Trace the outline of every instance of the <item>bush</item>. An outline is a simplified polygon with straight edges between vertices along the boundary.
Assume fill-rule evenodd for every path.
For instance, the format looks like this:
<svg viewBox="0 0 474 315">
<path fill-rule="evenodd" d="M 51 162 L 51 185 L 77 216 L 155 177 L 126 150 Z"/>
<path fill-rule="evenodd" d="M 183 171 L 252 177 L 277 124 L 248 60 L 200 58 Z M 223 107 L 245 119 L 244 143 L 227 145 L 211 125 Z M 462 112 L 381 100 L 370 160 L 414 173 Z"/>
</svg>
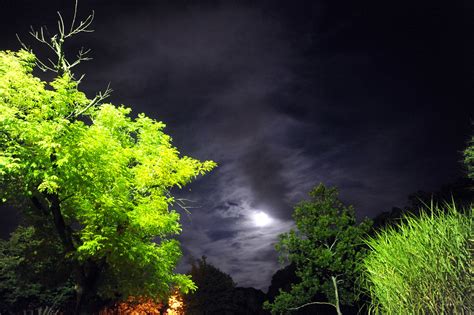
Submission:
<svg viewBox="0 0 474 315">
<path fill-rule="evenodd" d="M 376 236 L 367 240 L 371 251 L 363 262 L 363 277 L 362 286 L 366 288 L 372 299 L 370 309 L 373 313 L 406 314 L 414 314 L 423 313 L 438 314 L 469 313 L 473 311 L 473 276 L 474 272 L 473 263 L 473 251 L 474 247 L 472 206 L 463 214 L 459 213 L 454 205 L 447 205 L 442 208 L 434 206 L 421 212 L 419 217 L 408 216 L 396 227 L 390 227 L 383 230 Z"/>
</svg>

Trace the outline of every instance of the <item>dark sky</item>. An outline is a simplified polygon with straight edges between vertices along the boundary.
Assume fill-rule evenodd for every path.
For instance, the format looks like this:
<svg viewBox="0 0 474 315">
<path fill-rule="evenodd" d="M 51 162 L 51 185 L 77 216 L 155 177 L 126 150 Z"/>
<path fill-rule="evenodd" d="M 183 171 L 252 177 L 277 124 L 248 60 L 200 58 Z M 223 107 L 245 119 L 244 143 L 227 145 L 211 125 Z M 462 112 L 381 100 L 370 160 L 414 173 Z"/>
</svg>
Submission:
<svg viewBox="0 0 474 315">
<path fill-rule="evenodd" d="M 83 88 L 90 96 L 110 83 L 114 91 L 111 102 L 132 107 L 135 113 L 142 112 L 167 124 L 167 131 L 183 154 L 218 162 L 219 168 L 177 194 L 193 201 L 192 216 L 183 215 L 183 232 L 180 237 L 186 257 L 206 255 L 209 261 L 232 276 L 239 286 L 252 286 L 266 290 L 272 275 L 279 267 L 273 247 L 278 235 L 291 227 L 292 205 L 303 198 L 311 187 L 321 182 L 339 186 L 342 200 L 355 206 L 358 217 L 369 216 L 406 204 L 407 195 L 418 190 L 432 191 L 463 176 L 461 153 L 472 131 L 474 88 L 474 1 L 337 1 L 333 0 L 293 1 L 116 1 L 82 0 L 80 4 L 80 15 L 85 17 L 93 8 L 96 13 L 95 32 L 75 38 L 69 49 L 85 46 L 92 49 L 93 60 L 80 66 L 78 73 L 86 73 Z M 72 12 L 73 1 L 0 0 L 0 49 L 19 49 L 15 32 L 27 43 L 34 43 L 27 35 L 29 25 L 55 27 L 56 10 L 61 10 L 67 18 Z M 261 210 L 273 219 L 269 225 L 261 227 L 255 225 L 251 217 Z M 9 212 L 2 215 L 2 236 L 12 229 L 16 218 Z"/>
</svg>

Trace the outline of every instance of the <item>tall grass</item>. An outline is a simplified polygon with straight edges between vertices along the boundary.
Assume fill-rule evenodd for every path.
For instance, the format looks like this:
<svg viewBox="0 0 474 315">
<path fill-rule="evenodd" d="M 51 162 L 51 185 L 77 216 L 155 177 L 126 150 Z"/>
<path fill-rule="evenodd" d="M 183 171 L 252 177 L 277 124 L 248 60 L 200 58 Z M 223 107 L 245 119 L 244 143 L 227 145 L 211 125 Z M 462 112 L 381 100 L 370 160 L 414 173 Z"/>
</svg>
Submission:
<svg viewBox="0 0 474 315">
<path fill-rule="evenodd" d="M 371 313 L 398 314 L 474 314 L 473 296 L 474 292 L 473 276 L 474 272 L 473 261 L 474 241 L 473 230 L 474 226 L 472 206 L 462 214 L 457 211 L 454 205 L 446 205 L 442 207 L 433 206 L 423 211 L 418 217 L 408 216 L 396 227 L 389 227 L 382 231 L 376 236 L 367 240 L 371 251 L 364 260 L 362 266 L 363 270 L 362 285 L 368 292 L 372 299 L 370 309 Z"/>
</svg>

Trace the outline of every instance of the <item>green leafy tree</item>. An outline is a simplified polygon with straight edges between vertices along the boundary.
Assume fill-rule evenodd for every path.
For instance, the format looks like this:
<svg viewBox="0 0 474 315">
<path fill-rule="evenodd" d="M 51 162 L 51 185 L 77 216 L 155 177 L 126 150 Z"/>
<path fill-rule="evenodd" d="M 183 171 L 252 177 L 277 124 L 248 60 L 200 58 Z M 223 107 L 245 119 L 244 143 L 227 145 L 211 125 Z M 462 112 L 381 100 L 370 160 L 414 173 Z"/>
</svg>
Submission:
<svg viewBox="0 0 474 315">
<path fill-rule="evenodd" d="M 266 302 L 265 307 L 271 310 L 272 314 L 286 314 L 312 304 L 327 304 L 333 306 L 339 315 L 341 313 L 341 305 L 351 305 L 356 299 L 358 295 L 355 285 L 357 276 L 358 264 L 365 252 L 362 238 L 369 230 L 371 222 L 366 220 L 357 225 L 353 206 L 345 206 L 338 198 L 337 189 L 332 187 L 328 188 L 321 184 L 310 192 L 311 199 L 303 201 L 296 206 L 293 215 L 297 229 L 281 235 L 276 248 L 280 253 L 281 262 L 288 262 L 296 264 L 296 276 L 302 280 L 292 285 L 289 292 L 281 291 L 272 303 Z M 312 301 L 317 294 L 323 294 L 327 297 L 327 301 Z"/>
<path fill-rule="evenodd" d="M 26 50 L 0 52 L 0 188 L 0 199 L 20 202 L 52 224 L 60 240 L 64 255 L 72 266 L 77 299 L 76 313 L 84 302 L 97 294 L 104 297 L 126 297 L 130 295 L 155 297 L 166 295 L 174 285 L 186 292 L 195 287 L 189 276 L 174 273 L 174 268 L 181 255 L 179 243 L 173 237 L 181 231 L 178 212 L 169 208 L 177 202 L 170 192 L 173 187 L 182 187 L 198 176 L 210 171 L 216 164 L 211 161 L 201 162 L 188 156 L 180 157 L 178 150 L 171 145 L 171 137 L 163 132 L 164 124 L 140 113 L 135 119 L 130 116 L 131 108 L 103 103 L 110 90 L 91 99 L 79 90 L 80 79 L 75 79 L 71 69 L 87 57 L 81 51 L 76 61 L 67 61 L 62 45 L 66 39 L 80 32 L 88 31 L 92 18 L 76 23 L 75 13 L 71 27 L 66 28 L 60 15 L 58 34 L 48 39 L 42 29 L 31 34 L 52 49 L 57 58 L 50 66 L 36 59 L 34 55 Z M 48 84 L 31 74 L 37 64 L 42 70 L 53 70 L 57 77 Z"/>
<path fill-rule="evenodd" d="M 190 274 L 193 280 L 196 284 L 198 288 L 195 293 L 184 295 L 186 313 L 191 315 L 196 314 L 200 315 L 203 314 L 235 314 L 238 312 L 234 302 L 234 294 L 235 284 L 231 277 L 206 261 L 206 257 L 204 255 L 202 259 L 198 259 L 192 262 Z"/>
</svg>

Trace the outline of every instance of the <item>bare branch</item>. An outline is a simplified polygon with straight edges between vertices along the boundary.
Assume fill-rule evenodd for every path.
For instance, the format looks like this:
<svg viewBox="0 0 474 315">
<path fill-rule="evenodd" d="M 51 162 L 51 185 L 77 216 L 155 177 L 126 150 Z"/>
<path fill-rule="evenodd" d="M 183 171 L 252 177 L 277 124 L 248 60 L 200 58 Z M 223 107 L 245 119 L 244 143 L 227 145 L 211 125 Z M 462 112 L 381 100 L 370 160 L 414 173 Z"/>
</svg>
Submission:
<svg viewBox="0 0 474 315">
<path fill-rule="evenodd" d="M 56 67 L 57 65 L 49 58 L 47 59 L 52 66 Z"/>
<path fill-rule="evenodd" d="M 79 0 L 75 0 L 74 12 L 73 17 L 71 24 L 71 26 L 69 32 L 71 33 L 73 31 L 77 15 L 78 1 Z"/>
<path fill-rule="evenodd" d="M 188 206 L 187 206 L 184 201 L 180 200 L 181 199 L 176 199 L 175 201 L 178 206 L 187 213 L 188 217 L 189 215 L 190 217 L 191 213 L 188 209 L 192 208 Z"/>
<path fill-rule="evenodd" d="M 328 305 L 332 306 L 336 308 L 336 305 L 332 304 L 334 303 L 326 302 L 311 302 L 307 303 L 297 307 L 290 308 L 287 310 L 297 310 L 310 305 Z"/>
<path fill-rule="evenodd" d="M 109 97 L 113 91 L 110 87 L 110 82 L 104 92 L 100 92 L 90 101 L 88 105 L 82 109 L 76 112 L 71 113 L 70 115 L 66 117 L 67 119 L 72 118 L 70 117 L 76 118 L 86 112 L 89 108 L 94 107 L 102 103 L 102 101 Z M 82 80 L 83 76 L 81 76 Z"/>
<path fill-rule="evenodd" d="M 68 68 L 71 69 L 79 64 L 83 61 L 88 61 L 93 59 L 85 56 L 91 51 L 90 49 L 84 50 L 84 49 L 82 46 L 76 57 L 78 58 L 73 62 L 69 64 L 68 62 Z M 67 60 L 66 61 L 67 63 Z"/>
<path fill-rule="evenodd" d="M 339 303 L 339 296 L 337 287 L 337 283 L 343 281 L 341 280 L 337 280 L 338 275 L 334 276 L 331 277 L 331 278 L 335 292 L 335 296 L 336 304 L 328 302 L 309 302 L 297 307 L 290 308 L 287 310 L 292 310 L 292 311 L 300 309 L 310 305 L 329 305 L 335 308 L 338 314 L 342 314 L 340 310 Z"/>
<path fill-rule="evenodd" d="M 49 58 L 45 62 L 37 58 L 36 61 L 38 68 L 45 72 L 50 71 L 60 74 L 66 74 L 73 78 L 74 76 L 71 70 L 83 61 L 87 61 L 93 59 L 87 56 L 91 49 L 81 48 L 78 52 L 75 60 L 70 61 L 65 57 L 63 45 L 66 39 L 82 32 L 94 32 L 90 28 L 95 16 L 94 11 L 77 25 L 78 0 L 75 3 L 73 17 L 69 30 L 66 30 L 64 19 L 61 13 L 57 11 L 58 17 L 57 26 L 58 28 L 57 33 L 51 36 L 47 34 L 47 27 L 41 27 L 36 31 L 31 25 L 30 35 L 39 42 L 45 45 L 55 53 L 55 62 Z M 66 118 L 76 118 L 84 113 L 92 107 L 97 106 L 110 96 L 112 91 L 109 84 L 104 92 L 100 92 L 82 109 L 76 109 Z M 27 46 L 22 41 L 17 37 L 22 47 L 28 50 Z M 82 74 L 76 82 L 79 84 L 84 77 Z"/>
<path fill-rule="evenodd" d="M 327 248 L 328 248 L 329 251 L 332 251 L 332 249 L 337 242 L 338 241 L 338 237 L 340 233 L 341 232 L 337 233 L 334 240 L 330 246 L 328 246 L 328 245 L 324 243 L 323 245 Z M 331 254 L 334 255 L 334 253 Z"/>
<path fill-rule="evenodd" d="M 171 196 L 169 192 L 166 192 L 166 196 L 173 198 L 177 206 L 178 206 L 183 210 L 185 211 L 187 215 L 189 220 L 192 221 L 191 216 L 191 212 L 188 210 L 191 209 L 196 208 L 200 208 L 200 206 L 190 206 L 186 205 L 186 202 L 195 202 L 195 201 L 188 199 L 182 198 L 178 198 L 176 199 Z"/>
<path fill-rule="evenodd" d="M 40 60 L 38 59 L 36 59 L 36 63 L 39 69 L 43 71 L 43 72 L 50 71 L 54 72 L 57 70 L 54 68 L 50 68 L 52 67 L 48 66 Z"/>
<path fill-rule="evenodd" d="M 328 247 L 328 248 L 331 252 L 334 245 L 335 245 L 338 240 L 338 239 L 336 236 L 335 239 L 332 244 Z"/>
<path fill-rule="evenodd" d="M 83 74 L 76 80 L 78 84 L 81 83 L 82 80 L 85 76 L 85 74 Z"/>
<path fill-rule="evenodd" d="M 40 69 L 44 71 L 52 71 L 59 74 L 61 73 L 65 73 L 73 77 L 71 69 L 79 64 L 80 62 L 92 59 L 86 56 L 90 50 L 85 50 L 82 48 L 78 53 L 75 60 L 71 62 L 65 57 L 64 52 L 63 45 L 66 39 L 82 32 L 94 32 L 90 27 L 94 19 L 94 11 L 76 26 L 78 1 L 76 0 L 75 3 L 73 18 L 69 30 L 66 30 L 66 28 L 62 14 L 58 11 L 57 31 L 58 33 L 51 36 L 45 34 L 46 27 L 41 27 L 37 30 L 31 27 L 30 35 L 40 43 L 44 44 L 52 50 L 57 58 L 56 62 L 49 61 L 53 66 L 47 66 L 45 62 L 37 59 L 37 64 Z M 19 40 L 23 48 L 27 49 L 25 44 L 20 40 Z"/>
<path fill-rule="evenodd" d="M 80 22 L 78 26 L 76 28 L 72 28 L 70 32 L 64 36 L 65 39 L 70 37 L 76 34 L 83 32 L 93 32 L 93 30 L 89 28 L 93 21 L 95 16 L 95 12 L 93 10 L 92 12 L 85 20 Z"/>
<path fill-rule="evenodd" d="M 30 51 L 30 50 L 27 46 L 27 45 L 22 42 L 18 34 L 16 34 L 17 39 L 19 42 L 22 48 L 28 51 Z"/>
<path fill-rule="evenodd" d="M 58 11 L 57 13 L 59 17 L 58 24 L 58 28 L 60 36 L 60 38 L 63 38 L 65 33 L 65 26 L 64 21 L 60 12 Z"/>
<path fill-rule="evenodd" d="M 54 51 L 54 48 L 52 44 L 45 39 L 44 32 L 44 28 L 42 27 L 40 27 L 39 31 L 37 31 L 32 27 L 34 26 L 30 26 L 30 30 L 29 34 L 38 41 L 46 45 L 51 49 Z"/>
<path fill-rule="evenodd" d="M 78 57 L 84 59 L 82 60 L 86 60 L 85 58 L 87 58 L 87 60 L 88 60 L 93 59 L 88 57 L 83 57 L 85 56 L 92 50 L 90 49 L 84 50 L 84 46 L 83 48 L 82 46 L 78 53 Z"/>
</svg>

